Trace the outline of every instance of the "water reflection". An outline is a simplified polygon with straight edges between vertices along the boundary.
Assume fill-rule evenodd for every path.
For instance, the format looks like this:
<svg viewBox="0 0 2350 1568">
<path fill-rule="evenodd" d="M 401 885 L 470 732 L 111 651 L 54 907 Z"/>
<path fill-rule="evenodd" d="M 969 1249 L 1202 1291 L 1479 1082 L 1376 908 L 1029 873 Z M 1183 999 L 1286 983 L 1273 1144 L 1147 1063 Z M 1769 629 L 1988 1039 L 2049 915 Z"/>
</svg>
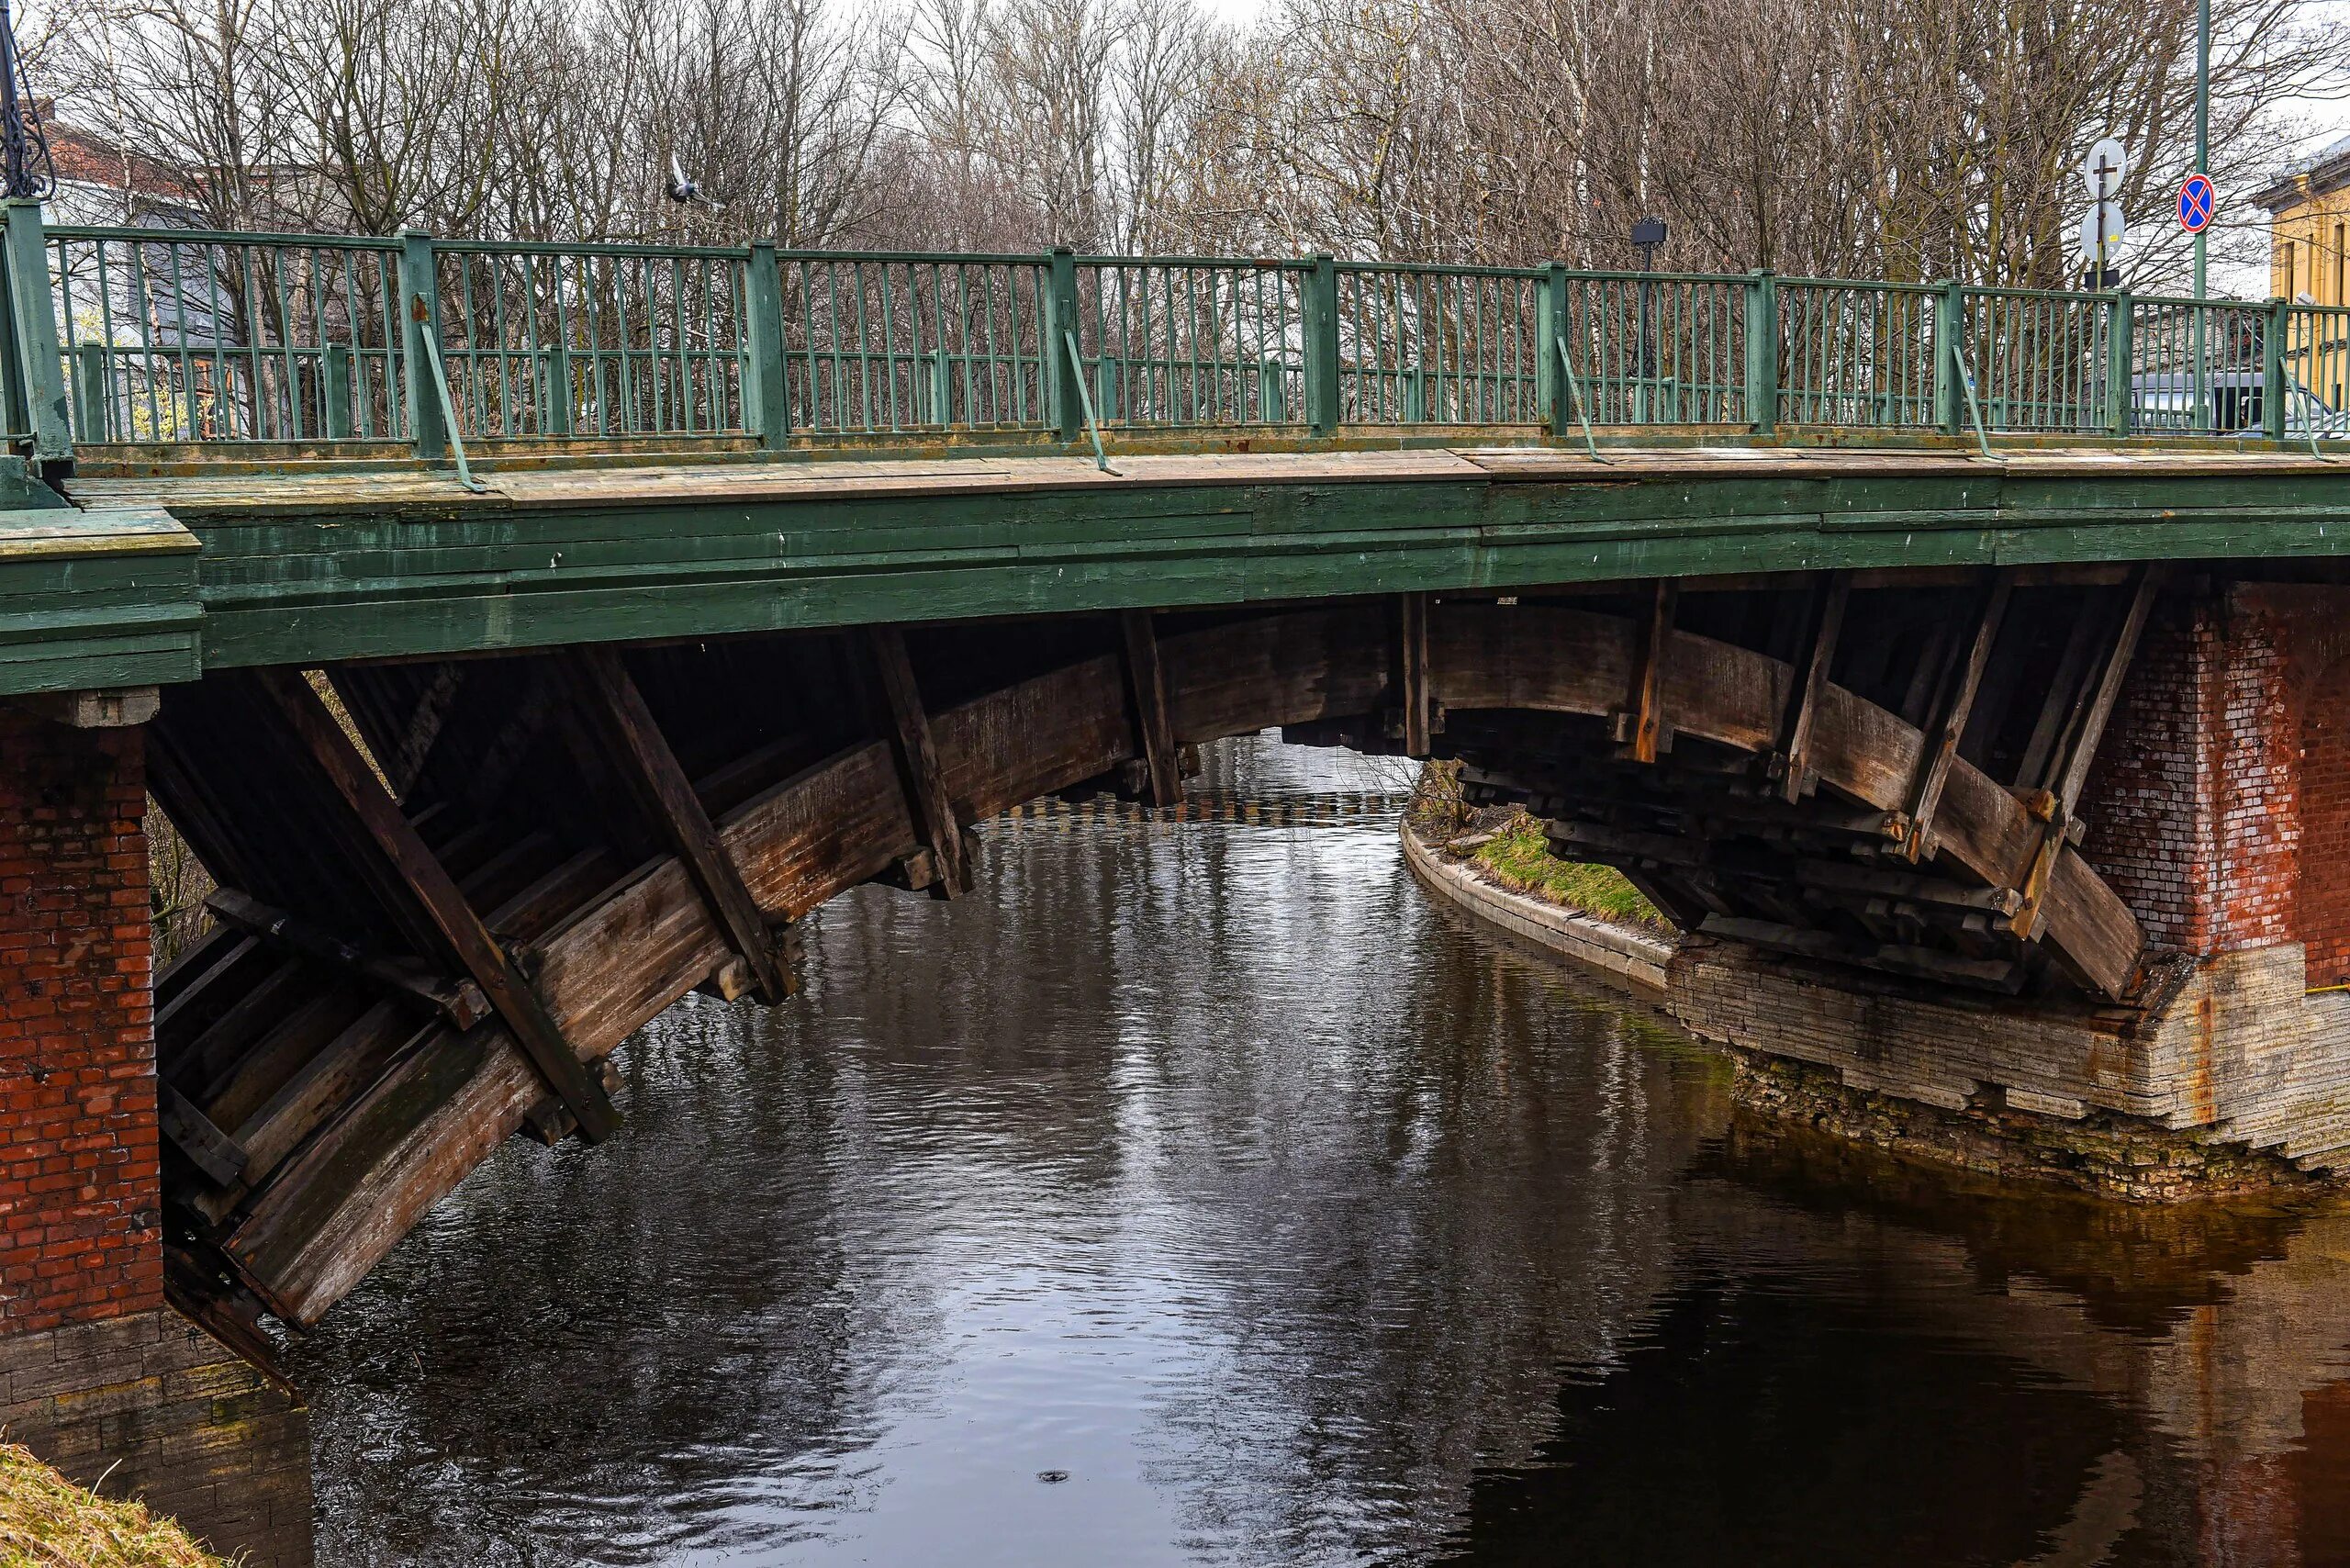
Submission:
<svg viewBox="0 0 2350 1568">
<path fill-rule="evenodd" d="M 874 888 L 835 902 L 810 924 L 806 996 L 777 1012 L 698 1001 L 673 1011 L 623 1052 L 628 1132 L 599 1149 L 509 1148 L 465 1183 L 301 1352 L 315 1396 L 323 1560 L 341 1563 L 1017 1563 L 2309 1562 L 2350 1560 L 2349 1218 L 2278 1211 L 2146 1216 L 2081 1204 L 2015 1204 L 1733 1116 L 1719 1066 L 1657 1022 L 1434 909 L 1402 872 L 1388 819 L 1340 827 L 1034 826 L 990 834 L 980 896 L 951 907 Z M 1255 743 L 1224 750 L 1213 785 L 1259 796 L 1390 788 L 1393 767 Z"/>
</svg>

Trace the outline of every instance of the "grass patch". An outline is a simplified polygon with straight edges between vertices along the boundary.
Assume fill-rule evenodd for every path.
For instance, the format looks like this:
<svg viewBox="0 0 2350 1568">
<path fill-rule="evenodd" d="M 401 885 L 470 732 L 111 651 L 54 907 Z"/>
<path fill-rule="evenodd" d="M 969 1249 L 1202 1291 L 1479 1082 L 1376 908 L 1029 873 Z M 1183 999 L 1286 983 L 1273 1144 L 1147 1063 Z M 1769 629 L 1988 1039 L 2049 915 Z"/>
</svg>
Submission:
<svg viewBox="0 0 2350 1568">
<path fill-rule="evenodd" d="M 199 1548 L 176 1523 L 151 1516 L 143 1504 L 106 1501 L 71 1483 L 20 1445 L 0 1443 L 0 1568 L 229 1568 L 223 1560 Z"/>
<path fill-rule="evenodd" d="M 1610 867 L 1561 860 L 1550 854 L 1548 839 L 1535 820 L 1520 812 L 1512 817 L 1473 853 L 1496 881 L 1512 890 L 1618 924 L 1662 931 L 1673 930 L 1671 923 L 1618 871 Z"/>
</svg>

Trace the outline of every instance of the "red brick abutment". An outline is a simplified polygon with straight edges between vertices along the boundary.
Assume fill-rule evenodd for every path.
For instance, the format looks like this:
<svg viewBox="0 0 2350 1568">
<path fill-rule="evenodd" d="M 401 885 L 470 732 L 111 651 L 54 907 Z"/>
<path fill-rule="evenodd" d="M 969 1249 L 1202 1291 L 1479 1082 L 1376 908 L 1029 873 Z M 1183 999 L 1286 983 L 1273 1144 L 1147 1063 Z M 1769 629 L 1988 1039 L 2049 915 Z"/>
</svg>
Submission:
<svg viewBox="0 0 2350 1568">
<path fill-rule="evenodd" d="M 223 1551 L 242 1551 L 252 1568 L 297 1568 L 312 1561 L 308 1413 L 166 1302 L 141 730 L 75 727 L 0 705 L 0 1428 L 75 1481 L 116 1496 L 140 1496 Z"/>
</svg>

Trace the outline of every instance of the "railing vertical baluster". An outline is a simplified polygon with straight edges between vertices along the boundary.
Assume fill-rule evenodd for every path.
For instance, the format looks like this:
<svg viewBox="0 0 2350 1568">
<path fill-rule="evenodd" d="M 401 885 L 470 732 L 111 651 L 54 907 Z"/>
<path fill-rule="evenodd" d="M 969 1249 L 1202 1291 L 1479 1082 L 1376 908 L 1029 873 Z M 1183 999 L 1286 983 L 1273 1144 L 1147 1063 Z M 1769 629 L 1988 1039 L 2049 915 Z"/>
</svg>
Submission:
<svg viewBox="0 0 2350 1568">
<path fill-rule="evenodd" d="M 1766 270 L 1751 273 L 1745 286 L 1745 357 L 1744 373 L 1746 410 L 1751 430 L 1755 435 L 1767 438 L 1775 433 L 1778 417 L 1779 371 L 1779 340 L 1776 279 Z"/>
<path fill-rule="evenodd" d="M 1340 420 L 1339 394 L 1340 353 L 1337 269 L 1334 256 L 1325 252 L 1313 257 L 1311 273 L 1307 276 L 1303 331 L 1305 364 L 1305 415 L 1310 432 L 1320 437 L 1335 434 Z"/>
<path fill-rule="evenodd" d="M 2264 435 L 2270 441 L 2282 442 L 2288 431 L 2287 386 L 2285 349 L 2290 324 L 2291 302 L 2279 297 L 2269 301 L 2262 336 L 2262 423 Z"/>
<path fill-rule="evenodd" d="M 745 334 L 748 345 L 749 375 L 745 385 L 746 425 L 763 448 L 773 450 L 786 444 L 791 427 L 785 361 L 786 344 L 778 259 L 774 243 L 753 243 L 747 251 L 744 303 Z"/>
<path fill-rule="evenodd" d="M 2131 434 L 2134 392 L 2133 304 L 2131 294 L 2125 290 L 2111 296 L 2107 368 L 2108 394 L 2107 423 L 2110 433 L 2119 440 Z"/>
<path fill-rule="evenodd" d="M 110 368 L 107 348 L 99 342 L 79 344 L 73 352 L 73 386 L 74 403 L 73 433 L 79 442 L 102 442 L 112 439 L 106 428 Z"/>
<path fill-rule="evenodd" d="M 408 407 L 412 450 L 419 458 L 432 461 L 444 456 L 449 445 L 445 414 L 432 383 L 432 370 L 426 345 L 427 333 L 438 333 L 437 274 L 432 239 L 428 235 L 412 230 L 402 232 L 398 270 L 405 395 Z"/>
<path fill-rule="evenodd" d="M 323 426 L 326 438 L 330 441 L 350 439 L 352 433 L 352 353 L 348 346 L 331 343 L 325 349 L 321 386 Z"/>
</svg>

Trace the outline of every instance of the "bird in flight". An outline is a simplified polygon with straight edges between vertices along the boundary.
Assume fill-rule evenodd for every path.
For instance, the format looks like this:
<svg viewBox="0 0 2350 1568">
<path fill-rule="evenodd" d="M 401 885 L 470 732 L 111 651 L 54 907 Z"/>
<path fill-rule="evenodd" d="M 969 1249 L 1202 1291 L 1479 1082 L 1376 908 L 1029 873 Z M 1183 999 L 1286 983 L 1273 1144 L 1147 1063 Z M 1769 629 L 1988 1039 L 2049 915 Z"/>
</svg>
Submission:
<svg viewBox="0 0 2350 1568">
<path fill-rule="evenodd" d="M 704 193 L 698 183 L 687 174 L 677 153 L 673 151 L 670 155 L 670 177 L 667 193 L 671 199 L 682 204 L 698 203 L 713 210 L 722 208 L 723 204 Z"/>
</svg>

